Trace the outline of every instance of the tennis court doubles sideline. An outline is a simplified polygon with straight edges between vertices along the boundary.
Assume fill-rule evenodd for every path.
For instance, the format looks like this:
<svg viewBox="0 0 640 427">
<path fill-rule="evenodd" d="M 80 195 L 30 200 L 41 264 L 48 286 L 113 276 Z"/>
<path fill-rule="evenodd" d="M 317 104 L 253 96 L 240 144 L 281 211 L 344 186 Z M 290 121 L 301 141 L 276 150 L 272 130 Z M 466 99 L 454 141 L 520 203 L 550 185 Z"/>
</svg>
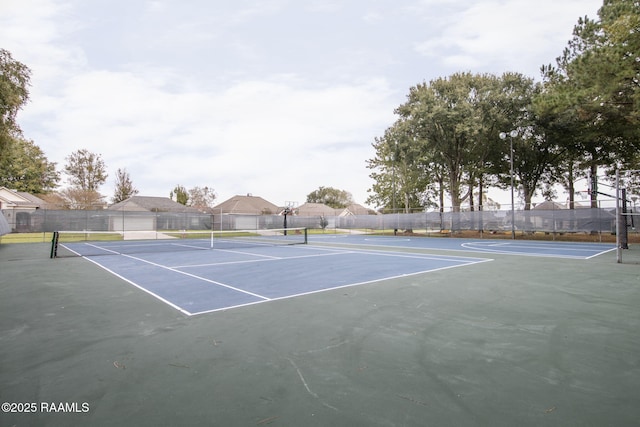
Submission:
<svg viewBox="0 0 640 427">
<path fill-rule="evenodd" d="M 223 249 L 170 253 L 132 254 L 86 257 L 90 261 L 189 316 L 310 294 L 457 267 L 466 266 L 492 260 L 480 258 L 432 255 L 380 250 L 356 250 L 341 248 L 328 248 L 303 245 L 301 246 L 261 247 L 242 249 Z"/>
</svg>

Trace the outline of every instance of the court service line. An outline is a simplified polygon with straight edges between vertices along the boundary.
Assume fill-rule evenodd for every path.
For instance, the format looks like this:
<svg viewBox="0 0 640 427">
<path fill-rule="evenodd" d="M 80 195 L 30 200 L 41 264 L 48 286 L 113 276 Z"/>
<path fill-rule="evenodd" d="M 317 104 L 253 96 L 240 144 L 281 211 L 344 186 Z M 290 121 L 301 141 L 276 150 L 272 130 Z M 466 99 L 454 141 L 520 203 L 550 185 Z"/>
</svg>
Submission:
<svg viewBox="0 0 640 427">
<path fill-rule="evenodd" d="M 151 261 L 145 260 L 141 258 L 135 257 L 130 255 L 122 254 L 123 256 L 139 261 L 161 268 L 184 275 L 195 279 L 214 284 L 220 286 L 242 293 L 256 297 L 265 300 L 271 300 L 268 297 L 228 285 L 221 282 L 216 281 L 209 279 L 193 274 L 189 273 L 170 267 L 155 263 Z"/>
<path fill-rule="evenodd" d="M 386 250 L 378 249 L 344 249 L 336 248 L 314 247 L 314 249 L 330 251 L 330 250 L 339 251 L 344 251 L 341 253 L 356 253 L 378 255 L 403 257 L 430 260 L 437 260 L 453 262 L 474 263 L 479 261 L 481 262 L 487 260 L 486 258 L 468 257 L 461 256 L 459 257 L 452 257 L 434 254 L 426 254 Z M 410 249 L 417 249 L 415 248 L 401 246 L 397 246 L 397 248 Z M 416 248 L 420 250 L 424 248 Z M 380 247 L 377 244 L 376 247 Z"/>
<path fill-rule="evenodd" d="M 237 264 L 278 261 L 283 260 L 298 259 L 320 257 L 340 255 L 347 253 L 351 253 L 351 251 L 337 251 L 333 253 L 322 254 L 306 255 L 283 257 L 268 257 L 268 259 L 256 259 L 250 260 L 230 261 L 210 263 L 199 264 L 185 265 L 171 266 L 171 268 L 191 268 L 198 267 L 219 266 L 223 266 Z M 254 254 L 247 252 L 237 252 L 245 255 L 254 255 Z"/>
</svg>

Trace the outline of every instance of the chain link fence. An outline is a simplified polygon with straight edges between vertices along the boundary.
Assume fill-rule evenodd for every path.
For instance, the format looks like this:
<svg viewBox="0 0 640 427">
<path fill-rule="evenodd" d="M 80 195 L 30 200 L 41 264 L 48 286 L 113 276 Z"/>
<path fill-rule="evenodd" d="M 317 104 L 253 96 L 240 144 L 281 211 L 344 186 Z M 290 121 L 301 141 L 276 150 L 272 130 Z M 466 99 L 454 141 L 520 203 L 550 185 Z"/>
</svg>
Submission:
<svg viewBox="0 0 640 427">
<path fill-rule="evenodd" d="M 497 232 L 503 231 L 563 233 L 615 233 L 615 210 L 602 208 L 514 211 L 515 221 L 512 225 L 512 210 L 489 211 L 397 213 L 369 215 L 327 216 L 304 216 L 290 215 L 286 217 L 286 227 L 304 227 L 312 229 L 373 231 L 392 230 L 398 232 L 420 233 L 470 231 Z M 64 231 L 113 231 L 117 232 L 134 231 L 199 230 L 245 230 L 279 228 L 285 227 L 284 215 L 234 214 L 216 213 L 210 214 L 187 212 L 183 213 L 93 210 L 37 210 L 33 211 L 7 210 L 3 213 L 13 233 Z"/>
</svg>

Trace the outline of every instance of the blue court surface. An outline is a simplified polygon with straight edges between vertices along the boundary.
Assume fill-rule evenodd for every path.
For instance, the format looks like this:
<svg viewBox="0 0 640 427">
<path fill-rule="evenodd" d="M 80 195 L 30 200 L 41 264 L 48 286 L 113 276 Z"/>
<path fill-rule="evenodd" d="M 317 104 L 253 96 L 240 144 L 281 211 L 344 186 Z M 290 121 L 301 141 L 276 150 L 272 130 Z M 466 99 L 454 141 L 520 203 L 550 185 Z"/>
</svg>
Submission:
<svg viewBox="0 0 640 427">
<path fill-rule="evenodd" d="M 523 240 L 477 240 L 446 238 L 430 238 L 395 236 L 338 235 L 313 235 L 311 245 L 277 246 L 261 246 L 236 249 L 207 249 L 207 245 L 198 246 L 194 243 L 179 246 L 186 251 L 139 253 L 122 253 L 114 251 L 141 244 L 134 242 L 106 242 L 98 244 L 77 243 L 65 245 L 80 253 L 89 250 L 87 259 L 187 315 L 194 315 L 341 288 L 491 261 L 488 256 L 500 254 L 578 259 L 585 260 L 615 249 L 612 244 L 521 241 Z M 447 252 L 443 255 L 420 253 L 415 250 L 461 251 L 481 253 L 483 257 L 467 257 Z M 167 244 L 153 241 L 153 245 Z"/>
<path fill-rule="evenodd" d="M 355 245 L 367 247 L 380 247 L 412 249 L 425 249 L 478 252 L 488 254 L 498 254 L 528 256 L 581 259 L 588 259 L 615 250 L 615 245 L 604 243 L 585 243 L 517 240 L 491 239 L 470 239 L 422 237 L 388 236 L 360 235 L 320 235 L 313 238 L 314 243 L 323 243 L 331 245 Z"/>
<path fill-rule="evenodd" d="M 94 263 L 188 315 L 199 314 L 352 286 L 489 261 L 490 259 L 458 256 L 418 254 L 394 251 L 360 250 L 302 245 L 289 246 L 245 248 L 240 250 L 224 250 L 216 249 L 169 253 L 126 254 L 86 257 Z"/>
</svg>

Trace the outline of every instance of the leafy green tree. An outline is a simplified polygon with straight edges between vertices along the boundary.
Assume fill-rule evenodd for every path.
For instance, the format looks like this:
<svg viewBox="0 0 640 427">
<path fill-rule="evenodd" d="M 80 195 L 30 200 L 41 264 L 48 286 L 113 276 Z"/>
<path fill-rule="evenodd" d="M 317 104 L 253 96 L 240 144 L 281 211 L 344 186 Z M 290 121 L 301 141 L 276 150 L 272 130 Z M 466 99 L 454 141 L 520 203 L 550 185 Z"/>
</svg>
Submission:
<svg viewBox="0 0 640 427">
<path fill-rule="evenodd" d="M 322 203 L 335 209 L 339 209 L 344 208 L 354 203 L 353 200 L 352 195 L 346 191 L 337 189 L 330 187 L 321 187 L 307 195 L 307 203 Z"/>
<path fill-rule="evenodd" d="M 74 152 L 66 158 L 67 162 L 64 170 L 68 177 L 68 181 L 70 185 L 68 189 L 61 191 L 61 195 L 65 198 L 67 205 L 72 209 L 91 209 L 102 203 L 103 196 L 100 195 L 99 188 L 105 182 L 107 177 L 106 168 L 104 162 L 99 154 L 92 153 L 85 149 L 81 149 Z"/>
<path fill-rule="evenodd" d="M 564 52 L 556 61 L 556 66 L 543 66 L 546 98 L 545 102 L 552 127 L 558 128 L 567 127 L 573 137 L 567 138 L 565 146 L 567 152 L 576 153 L 569 161 L 577 164 L 576 173 L 582 173 L 586 170 L 588 176 L 595 177 L 601 167 L 610 169 L 635 162 L 640 145 L 640 66 L 637 56 L 640 51 L 640 8 L 635 0 L 606 0 L 598 12 L 599 19 L 580 18 L 574 29 L 574 35 Z M 597 191 L 591 191 L 591 207 L 597 207 Z"/>
<path fill-rule="evenodd" d="M 14 59 L 9 51 L 0 48 L 0 156 L 4 155 L 4 152 L 13 139 L 21 136 L 21 131 L 16 121 L 16 116 L 18 112 L 26 103 L 29 97 L 29 85 L 31 72 L 27 66 Z"/>
<path fill-rule="evenodd" d="M 5 148 L 4 154 L 0 157 L 0 185 L 5 187 L 35 194 L 42 194 L 53 190 L 57 185 L 60 179 L 60 175 L 56 170 L 56 163 L 48 161 L 42 150 L 32 141 L 26 140 L 22 138 L 11 138 L 8 145 Z"/>
<path fill-rule="evenodd" d="M 118 203 L 123 201 L 139 193 L 133 184 L 130 177 L 129 173 L 124 169 L 118 168 L 116 175 L 116 183 L 114 195 L 112 199 L 112 203 Z"/>
<path fill-rule="evenodd" d="M 81 149 L 74 152 L 66 158 L 67 162 L 65 166 L 65 171 L 68 176 L 68 181 L 72 186 L 84 191 L 98 191 L 99 187 L 106 181 L 107 176 L 105 164 L 100 155 L 90 152 L 85 149 Z"/>
<path fill-rule="evenodd" d="M 176 185 L 176 186 L 170 193 L 170 198 L 178 203 L 179 203 L 186 206 L 188 204 L 189 200 L 189 194 L 185 187 L 181 185 Z"/>
<path fill-rule="evenodd" d="M 553 172 L 564 152 L 556 134 L 544 126 L 545 121 L 538 117 L 534 104 L 534 100 L 541 92 L 542 88 L 540 84 L 536 84 L 532 79 L 516 73 L 507 73 L 502 77 L 503 109 L 503 118 L 502 129 L 506 134 L 515 129 L 517 135 L 513 138 L 509 136 L 502 140 L 501 162 L 498 166 L 497 172 L 499 177 L 498 186 L 507 189 L 510 185 L 510 149 L 513 142 L 513 167 L 516 187 L 524 200 L 525 210 L 531 210 L 533 197 L 540 191 L 553 186 L 557 180 Z"/>
<path fill-rule="evenodd" d="M 367 161 L 367 167 L 374 171 L 369 175 L 375 182 L 371 191 L 373 195 L 368 198 L 366 203 L 384 207 L 388 209 L 394 210 L 402 206 L 404 211 L 408 213 L 412 209 L 421 207 L 425 205 L 425 187 L 429 186 L 425 179 L 425 175 L 421 164 L 422 156 L 420 144 L 415 143 L 411 128 L 407 122 L 400 120 L 386 130 L 383 137 L 375 138 L 375 143 L 371 145 L 376 149 L 376 157 Z"/>
<path fill-rule="evenodd" d="M 419 155 L 415 156 L 423 171 L 431 171 L 431 177 L 439 181 L 438 185 L 440 194 L 446 189 L 450 196 L 453 209 L 457 211 L 465 200 L 469 199 L 473 193 L 473 187 L 477 182 L 482 188 L 491 155 L 495 156 L 496 142 L 499 131 L 497 99 L 500 90 L 498 79 L 491 75 L 474 75 L 470 73 L 457 73 L 447 78 L 438 78 L 428 84 L 424 83 L 411 88 L 406 102 L 396 109 L 396 113 L 407 123 L 411 135 L 410 146 L 420 145 Z"/>
</svg>

